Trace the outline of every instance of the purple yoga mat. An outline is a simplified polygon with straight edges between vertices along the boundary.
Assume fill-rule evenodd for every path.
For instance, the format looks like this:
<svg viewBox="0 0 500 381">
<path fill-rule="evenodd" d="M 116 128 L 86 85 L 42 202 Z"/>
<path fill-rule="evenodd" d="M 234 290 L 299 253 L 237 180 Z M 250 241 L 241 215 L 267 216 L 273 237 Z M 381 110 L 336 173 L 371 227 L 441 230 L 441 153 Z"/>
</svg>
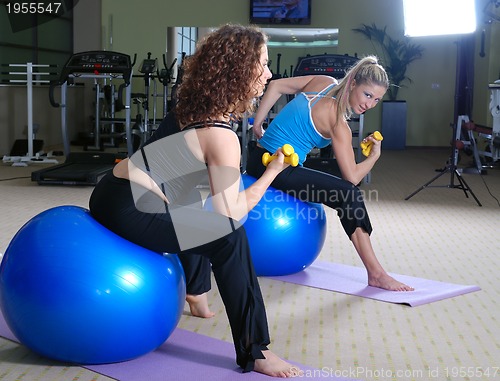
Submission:
<svg viewBox="0 0 500 381">
<path fill-rule="evenodd" d="M 366 270 L 363 268 L 328 262 L 316 261 L 311 265 L 301 272 L 291 275 L 270 277 L 273 279 L 285 282 L 308 286 L 316 288 L 369 298 L 386 302 L 409 305 L 413 307 L 480 290 L 479 286 L 471 285 L 460 285 L 447 283 L 408 276 L 395 274 L 389 274 L 396 279 L 415 288 L 415 290 L 410 292 L 396 292 L 368 286 Z"/>
<path fill-rule="evenodd" d="M 236 364 L 233 344 L 181 329 L 177 328 L 163 345 L 154 351 L 135 359 L 121 363 L 90 366 L 86 365 L 85 368 L 106 376 L 122 381 L 163 381 L 167 380 L 200 381 L 268 381 L 275 379 L 255 372 L 243 373 Z M 337 370 L 328 368 L 315 369 L 292 362 L 304 369 L 304 377 L 299 379 L 315 380 L 360 381 L 352 378 L 337 377 Z M 18 342 L 8 327 L 1 312 L 0 315 L 0 336 Z"/>
</svg>

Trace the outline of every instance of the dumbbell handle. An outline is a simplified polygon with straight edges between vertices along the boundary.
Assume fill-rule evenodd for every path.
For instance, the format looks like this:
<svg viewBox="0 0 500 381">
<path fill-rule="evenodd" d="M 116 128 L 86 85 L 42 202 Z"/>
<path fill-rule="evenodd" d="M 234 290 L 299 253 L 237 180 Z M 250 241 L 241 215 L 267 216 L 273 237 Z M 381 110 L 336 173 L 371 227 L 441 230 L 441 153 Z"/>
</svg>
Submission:
<svg viewBox="0 0 500 381">
<path fill-rule="evenodd" d="M 368 140 L 369 141 L 363 142 L 361 142 L 360 146 L 362 150 L 362 154 L 365 156 L 369 156 L 370 153 L 373 145 L 373 142 Z M 383 136 L 382 135 L 379 131 L 375 131 L 373 134 L 373 138 L 379 141 L 381 141 L 383 140 Z"/>
<path fill-rule="evenodd" d="M 284 162 L 289 164 L 293 166 L 297 166 L 299 162 L 299 158 L 297 153 L 295 153 L 293 148 L 290 144 L 286 144 L 282 146 L 282 151 L 285 156 L 284 161 Z M 272 155 L 267 152 L 263 154 L 262 158 L 262 162 L 264 166 L 267 166 L 270 162 L 278 157 L 277 155 Z"/>
</svg>

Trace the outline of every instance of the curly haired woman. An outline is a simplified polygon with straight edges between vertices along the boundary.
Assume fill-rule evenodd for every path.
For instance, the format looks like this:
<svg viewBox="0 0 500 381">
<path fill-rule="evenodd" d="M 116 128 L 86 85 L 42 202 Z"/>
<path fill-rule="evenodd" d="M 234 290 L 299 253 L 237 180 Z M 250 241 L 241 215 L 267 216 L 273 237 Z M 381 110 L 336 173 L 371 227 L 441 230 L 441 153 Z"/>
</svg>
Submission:
<svg viewBox="0 0 500 381">
<path fill-rule="evenodd" d="M 236 352 L 236 362 L 245 371 L 253 370 L 273 377 L 292 377 L 301 374 L 300 370 L 278 357 L 267 348 L 270 343 L 265 306 L 251 260 L 246 233 L 240 221 L 255 206 L 276 176 L 286 167 L 281 150 L 276 152 L 279 156 L 250 188 L 240 191 L 240 166 L 241 150 L 238 138 L 229 123 L 252 108 L 254 98 L 262 95 L 267 82 L 272 76 L 268 67 L 267 38 L 258 28 L 233 25 L 225 25 L 209 34 L 197 47 L 196 52 L 185 60 L 183 81 L 177 92 L 176 116 L 181 132 L 166 137 L 160 130 L 138 151 L 115 166 L 112 173 L 103 178 L 97 185 L 90 199 L 91 214 L 106 227 L 128 240 L 159 253 L 177 253 L 181 259 L 194 255 L 209 259 L 228 316 Z M 205 210 L 187 197 L 196 186 L 206 181 L 208 176 L 214 212 Z M 201 294 L 192 284 L 187 284 L 187 292 L 195 298 Z"/>
</svg>

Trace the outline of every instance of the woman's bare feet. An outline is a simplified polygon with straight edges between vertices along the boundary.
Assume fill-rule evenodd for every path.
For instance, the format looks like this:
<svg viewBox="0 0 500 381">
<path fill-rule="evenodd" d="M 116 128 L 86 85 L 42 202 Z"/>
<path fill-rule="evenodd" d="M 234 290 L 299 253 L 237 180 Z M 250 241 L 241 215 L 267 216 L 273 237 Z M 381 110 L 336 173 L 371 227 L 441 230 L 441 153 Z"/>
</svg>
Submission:
<svg viewBox="0 0 500 381">
<path fill-rule="evenodd" d="M 188 302 L 190 309 L 192 315 L 197 317 L 206 318 L 210 318 L 216 315 L 209 309 L 208 302 L 207 293 L 204 293 L 200 295 L 186 295 L 186 301 Z"/>
<path fill-rule="evenodd" d="M 283 378 L 288 378 L 300 376 L 303 374 L 303 371 L 298 367 L 288 363 L 280 358 L 269 350 L 266 350 L 261 352 L 264 355 L 265 359 L 255 359 L 254 370 L 255 371 L 269 376 Z"/>
<path fill-rule="evenodd" d="M 378 276 L 374 276 L 370 274 L 368 276 L 368 282 L 369 286 L 376 287 L 391 291 L 413 291 L 414 288 L 398 281 L 386 273 L 384 272 Z"/>
<path fill-rule="evenodd" d="M 368 275 L 368 285 L 391 291 L 412 291 L 415 289 L 407 285 L 396 280 L 387 274 L 379 262 L 372 247 L 369 234 L 362 228 L 358 227 L 351 236 L 351 240 L 367 271 Z"/>
</svg>

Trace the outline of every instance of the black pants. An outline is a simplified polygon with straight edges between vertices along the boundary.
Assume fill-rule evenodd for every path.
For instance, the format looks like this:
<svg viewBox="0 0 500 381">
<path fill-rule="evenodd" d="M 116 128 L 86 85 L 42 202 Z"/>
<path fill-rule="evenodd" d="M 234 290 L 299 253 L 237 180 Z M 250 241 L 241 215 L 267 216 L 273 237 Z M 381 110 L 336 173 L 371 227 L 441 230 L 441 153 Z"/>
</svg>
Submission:
<svg viewBox="0 0 500 381">
<path fill-rule="evenodd" d="M 342 225 L 349 239 L 359 226 L 369 234 L 371 234 L 372 228 L 361 191 L 351 183 L 333 175 L 300 166 L 296 167 L 289 166 L 276 177 L 272 184 L 273 187 L 290 194 L 299 199 L 308 202 L 321 203 L 336 210 Z M 193 255 L 180 257 L 186 274 L 187 294 L 200 295 L 211 289 L 210 264 L 206 257 Z M 260 177 L 265 170 L 261 159 L 263 153 L 268 151 L 260 147 L 255 147 L 250 151 L 246 169 L 248 174 L 256 178 Z"/>
<path fill-rule="evenodd" d="M 176 234 L 169 208 L 159 197 L 150 192 L 146 193 L 135 203 L 129 181 L 106 175 L 96 186 L 90 198 L 90 211 L 95 219 L 112 231 L 126 239 L 150 250 L 160 253 L 177 253 L 183 264 L 187 263 L 186 274 L 187 281 L 203 284 L 207 278 L 210 285 L 210 264 L 228 316 L 235 347 L 237 364 L 247 371 L 253 370 L 254 360 L 264 358 L 261 351 L 266 349 L 270 341 L 264 303 L 251 259 L 247 236 L 243 226 L 219 214 L 194 207 L 182 207 L 182 214 L 176 214 L 175 227 L 184 229 L 195 237 L 205 234 L 210 231 L 219 231 L 217 226 L 234 226 L 233 231 L 223 237 L 187 250 L 181 250 Z M 192 267 L 188 258 L 195 258 L 195 263 L 202 258 L 202 268 Z M 198 275 L 204 277 L 201 283 L 197 279 Z"/>
<path fill-rule="evenodd" d="M 369 234 L 372 232 L 372 228 L 362 194 L 358 187 L 347 181 L 333 175 L 301 166 L 294 167 L 289 166 L 278 175 L 271 185 L 275 188 L 287 193 L 303 201 L 323 204 L 336 210 L 346 234 L 350 237 L 359 226 Z M 265 167 L 262 163 L 262 154 L 268 151 L 258 146 L 254 146 L 249 152 L 246 170 L 248 175 L 258 178 L 264 173 Z"/>
</svg>

